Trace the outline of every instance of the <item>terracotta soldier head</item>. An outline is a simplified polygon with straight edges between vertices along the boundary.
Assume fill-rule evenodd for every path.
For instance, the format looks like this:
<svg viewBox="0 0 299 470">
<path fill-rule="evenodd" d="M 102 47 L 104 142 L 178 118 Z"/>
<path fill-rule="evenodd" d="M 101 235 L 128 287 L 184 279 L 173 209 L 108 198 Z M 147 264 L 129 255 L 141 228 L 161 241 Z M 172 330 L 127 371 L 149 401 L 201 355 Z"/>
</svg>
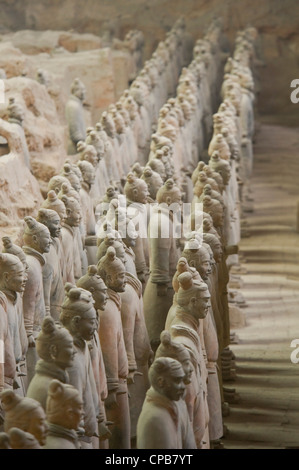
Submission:
<svg viewBox="0 0 299 470">
<path fill-rule="evenodd" d="M 185 373 L 181 364 L 181 363 L 176 360 L 169 357 L 159 357 L 154 361 L 149 370 L 149 380 L 151 385 L 158 393 L 172 401 L 176 401 L 180 400 L 183 396 L 186 388 L 184 383 L 185 377 Z"/>
<path fill-rule="evenodd" d="M 78 162 L 78 166 L 80 170 L 82 175 L 83 181 L 87 186 L 89 189 L 94 184 L 95 180 L 95 173 L 94 166 L 89 161 L 85 160 L 82 160 Z"/>
<path fill-rule="evenodd" d="M 29 246 L 37 251 L 42 254 L 44 253 L 48 253 L 50 249 L 51 239 L 49 229 L 45 225 L 40 223 L 31 216 L 27 216 L 24 218 L 26 225 L 24 233 L 23 238 L 25 245 Z"/>
<path fill-rule="evenodd" d="M 188 262 L 189 266 L 193 267 L 197 270 L 204 281 L 206 280 L 211 273 L 210 255 L 206 248 L 196 239 L 194 238 L 187 241 L 185 245 L 184 250 L 182 254 Z"/>
<path fill-rule="evenodd" d="M 82 213 L 81 208 L 77 200 L 71 197 L 63 196 L 60 198 L 65 205 L 66 209 L 66 214 L 65 223 L 72 227 L 78 227 L 80 224 L 82 217 Z"/>
<path fill-rule="evenodd" d="M 4 431 L 7 432 L 12 428 L 18 428 L 33 435 L 38 441 L 41 446 L 45 444 L 48 427 L 46 421 L 46 415 L 40 403 L 32 398 L 26 397 L 21 397 L 17 395 L 11 390 L 4 390 L 0 395 L 2 406 L 5 412 Z"/>
<path fill-rule="evenodd" d="M 180 206 L 182 199 L 182 194 L 180 188 L 175 184 L 174 180 L 170 179 L 168 179 L 164 184 L 157 192 L 156 197 L 158 203 L 165 203 L 169 206 L 172 204 L 179 204 Z"/>
<path fill-rule="evenodd" d="M 109 247 L 107 251 L 105 256 L 99 261 L 97 267 L 99 276 L 101 276 L 107 287 L 117 292 L 124 292 L 126 284 L 126 270 L 124 265 L 121 260 L 116 257 L 116 253 L 114 247 Z"/>
<path fill-rule="evenodd" d="M 145 181 L 141 179 L 136 177 L 131 171 L 127 176 L 127 181 L 124 187 L 124 193 L 128 200 L 132 202 L 143 203 L 141 204 L 146 204 L 149 196 L 148 187 Z"/>
<path fill-rule="evenodd" d="M 178 278 L 179 283 L 180 287 L 177 294 L 177 303 L 184 311 L 192 316 L 197 320 L 205 318 L 208 312 L 208 308 L 210 307 L 210 294 L 207 285 L 203 282 L 199 282 L 192 279 L 192 273 L 186 272 L 181 274 Z"/>
<path fill-rule="evenodd" d="M 62 184 L 64 183 L 68 183 L 68 179 L 65 177 L 61 175 L 55 175 L 49 180 L 48 187 L 48 191 L 54 190 L 57 195 L 60 192 Z"/>
<path fill-rule="evenodd" d="M 97 166 L 98 162 L 99 158 L 98 160 L 97 152 L 94 146 L 92 145 L 86 145 L 84 142 L 84 147 L 82 143 L 80 150 L 81 152 L 80 160 L 83 161 L 87 161 L 92 164 L 94 168 Z M 78 143 L 77 146 L 78 148 Z"/>
<path fill-rule="evenodd" d="M 40 208 L 38 212 L 38 214 L 36 220 L 41 223 L 48 227 L 49 231 L 52 238 L 57 238 L 60 236 L 61 230 L 61 220 L 58 214 L 55 210 Z"/>
<path fill-rule="evenodd" d="M 184 383 L 187 385 L 191 382 L 191 376 L 194 369 L 191 362 L 190 354 L 187 348 L 181 344 L 173 341 L 170 334 L 167 330 L 161 331 L 160 340 L 161 342 L 155 354 L 155 358 L 164 357 L 169 357 L 175 359 L 180 362 L 182 366 L 185 373 Z"/>
<path fill-rule="evenodd" d="M 25 289 L 26 281 L 28 277 L 25 268 L 23 264 L 20 260 L 18 256 L 8 253 L 0 253 L 0 290 L 4 291 L 16 292 L 23 293 Z"/>
<path fill-rule="evenodd" d="M 69 330 L 74 339 L 89 341 L 93 338 L 94 333 L 97 328 L 97 315 L 94 306 L 94 301 L 91 293 L 84 289 L 76 287 L 69 283 L 65 284 L 66 295 L 62 307 L 60 318 L 61 323 Z"/>
<path fill-rule="evenodd" d="M 58 425 L 68 429 L 77 430 L 83 417 L 83 402 L 77 389 L 71 385 L 62 383 L 54 378 L 49 384 L 48 395 L 46 405 L 46 411 L 47 421 L 51 424 Z"/>
<path fill-rule="evenodd" d="M 163 181 L 160 175 L 150 167 L 145 167 L 141 176 L 141 180 L 142 178 L 146 183 L 148 187 L 150 197 L 155 201 L 156 197 L 157 192 L 162 185 L 163 187 Z"/>
<path fill-rule="evenodd" d="M 204 212 L 205 212 L 211 215 L 213 222 L 213 224 L 216 229 L 222 227 L 224 222 L 224 218 L 223 207 L 221 203 L 217 200 L 212 198 L 208 195 L 203 196 L 203 206 Z"/>
<path fill-rule="evenodd" d="M 173 288 L 175 292 L 178 292 L 179 287 L 178 276 L 184 272 L 190 272 L 192 275 L 194 279 L 201 280 L 201 277 L 199 273 L 195 268 L 195 267 L 190 266 L 186 258 L 182 256 L 178 261 L 176 268 L 176 272 L 173 278 L 172 283 Z"/>
<path fill-rule="evenodd" d="M 7 436 L 9 440 L 9 442 L 10 448 L 15 449 L 41 449 L 41 447 L 39 443 L 35 437 L 31 434 L 20 429 L 15 427 L 13 427 L 8 431 Z"/>
<path fill-rule="evenodd" d="M 83 102 L 85 100 L 86 90 L 85 86 L 83 83 L 79 78 L 75 78 L 72 83 L 70 89 L 71 94 L 72 94 L 78 98 L 79 100 Z"/>
<path fill-rule="evenodd" d="M 80 196 L 78 192 L 74 189 L 68 180 L 67 181 L 62 183 L 61 188 L 58 194 L 58 198 L 61 199 L 62 199 L 63 194 L 64 195 L 68 197 L 72 197 L 78 201 L 80 204 Z"/>
<path fill-rule="evenodd" d="M 77 286 L 90 292 L 92 295 L 95 303 L 94 306 L 96 310 L 104 310 L 108 299 L 107 292 L 107 288 L 102 278 L 98 274 L 97 270 L 97 266 L 93 265 L 90 265 L 86 274 L 79 279 L 76 284 Z"/>
<path fill-rule="evenodd" d="M 78 192 L 80 191 L 81 187 L 80 178 L 76 173 L 74 169 L 70 163 L 65 163 L 63 167 L 63 169 L 62 176 L 63 176 L 68 179 L 68 180 L 73 188 Z"/>
<path fill-rule="evenodd" d="M 10 97 L 9 99 L 9 103 L 7 108 L 9 116 L 9 122 L 13 122 L 17 123 L 21 126 L 22 126 L 25 116 L 24 110 L 22 105 L 21 104 L 16 102 L 14 97 Z"/>
<path fill-rule="evenodd" d="M 215 235 L 211 233 L 204 233 L 203 235 L 203 239 L 205 243 L 209 244 L 213 252 L 213 256 L 216 263 L 218 263 L 222 260 L 223 252 L 221 243 L 218 237 Z"/>
<path fill-rule="evenodd" d="M 67 329 L 56 324 L 52 317 L 49 316 L 44 319 L 41 331 L 36 339 L 36 349 L 39 357 L 46 362 L 55 363 L 60 368 L 64 370 L 68 367 L 72 366 L 75 353 L 73 342 L 73 338 Z"/>
<path fill-rule="evenodd" d="M 228 161 L 222 159 L 218 151 L 214 151 L 211 156 L 209 162 L 209 166 L 215 171 L 219 173 L 222 177 L 224 186 L 226 186 L 229 182 L 229 181 L 231 174 L 230 165 Z"/>
<path fill-rule="evenodd" d="M 9 253 L 14 255 L 18 257 L 24 266 L 26 272 L 28 269 L 28 264 L 26 260 L 26 256 L 22 248 L 15 244 L 13 244 L 11 238 L 7 236 L 3 236 L 2 239 L 3 244 L 3 248 L 2 252 L 5 253 Z"/>
<path fill-rule="evenodd" d="M 57 196 L 58 192 L 57 194 L 54 190 L 50 190 L 47 195 L 47 199 L 44 200 L 41 206 L 42 207 L 46 209 L 49 209 L 57 212 L 60 218 L 61 222 L 66 218 L 66 209 L 64 204 Z"/>
</svg>

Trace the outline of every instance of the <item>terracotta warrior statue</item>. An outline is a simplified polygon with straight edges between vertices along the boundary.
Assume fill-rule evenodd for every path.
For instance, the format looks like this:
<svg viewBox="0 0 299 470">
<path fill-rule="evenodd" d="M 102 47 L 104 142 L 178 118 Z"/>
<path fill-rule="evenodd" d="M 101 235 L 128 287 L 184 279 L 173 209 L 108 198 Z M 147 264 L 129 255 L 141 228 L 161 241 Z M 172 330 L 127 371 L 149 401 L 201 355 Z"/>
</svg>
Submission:
<svg viewBox="0 0 299 470">
<path fill-rule="evenodd" d="M 76 146 L 79 140 L 83 140 L 84 141 L 86 137 L 86 128 L 84 116 L 83 101 L 84 103 L 86 90 L 84 85 L 79 78 L 75 78 L 71 85 L 71 89 L 70 90 L 71 94 L 67 102 L 65 111 L 66 113 L 66 118 L 68 125 L 69 133 L 68 154 L 75 154 L 77 151 Z"/>
<path fill-rule="evenodd" d="M 61 199 L 66 208 L 66 217 L 62 224 L 61 235 L 62 247 L 64 259 L 64 268 L 62 274 L 64 283 L 67 282 L 75 283 L 75 279 L 78 279 L 82 276 L 81 259 L 80 253 L 78 247 L 76 234 L 75 230 L 79 227 L 82 217 L 82 213 L 80 205 L 77 200 L 72 197 L 62 196 Z"/>
<path fill-rule="evenodd" d="M 29 348 L 27 354 L 27 383 L 29 384 L 34 374 L 34 369 L 38 358 L 36 353 L 35 344 L 35 340 L 41 329 L 42 322 L 46 314 L 43 285 L 43 277 L 42 270 L 45 264 L 44 253 L 49 253 L 51 244 L 51 236 L 49 230 L 45 225 L 40 223 L 30 216 L 26 216 L 24 220 L 26 224 L 25 230 L 23 235 L 24 245 L 22 248 L 26 255 L 26 260 L 29 266 L 28 273 L 28 278 L 23 295 L 23 308 L 24 322 L 27 335 Z"/>
<path fill-rule="evenodd" d="M 149 255 L 149 251 L 147 233 L 147 210 L 146 205 L 148 201 L 149 192 L 148 191 L 148 187 L 145 181 L 137 177 L 132 173 L 127 174 L 127 181 L 124 187 L 124 193 L 126 197 L 127 209 L 127 213 L 134 223 L 139 236 L 136 241 L 136 245 L 132 247 L 136 257 L 135 260 L 138 279 L 142 282 L 144 290 L 148 277 Z"/>
<path fill-rule="evenodd" d="M 68 330 L 56 324 L 52 317 L 47 316 L 44 320 L 42 325 L 42 329 L 36 339 L 36 350 L 40 358 L 37 363 L 35 369 L 35 373 L 29 385 L 27 392 L 27 396 L 36 400 L 40 403 L 44 410 L 46 410 L 46 404 L 49 385 L 52 380 L 56 379 L 63 383 L 69 383 L 69 378 L 66 369 L 73 364 L 75 352 L 74 348 L 73 339 Z"/>
<path fill-rule="evenodd" d="M 106 422 L 106 413 L 104 403 L 108 395 L 107 381 L 104 360 L 98 331 L 101 326 L 100 324 L 99 311 L 104 311 L 108 299 L 107 288 L 101 277 L 97 273 L 97 267 L 94 265 L 90 265 L 86 274 L 79 279 L 76 284 L 77 286 L 90 292 L 94 300 L 94 307 L 97 313 L 97 318 L 98 326 L 94 333 L 93 337 L 89 342 L 91 347 L 90 352 L 95 381 L 100 402 L 100 410 L 102 413 L 102 428 Z M 99 444 L 100 448 L 109 448 L 109 441 L 102 436 Z M 106 428 L 106 437 L 109 438 L 112 433 L 108 433 Z"/>
<path fill-rule="evenodd" d="M 99 312 L 100 321 L 99 336 L 103 354 L 107 379 L 108 391 L 108 396 L 105 402 L 106 411 L 108 420 L 114 423 L 111 428 L 112 436 L 110 440 L 110 449 L 121 449 L 130 448 L 130 415 L 128 395 L 127 379 L 129 372 L 129 367 L 127 354 L 124 337 L 121 314 L 121 300 L 120 293 L 125 292 L 126 282 L 126 273 L 124 265 L 117 257 L 113 247 L 109 247 L 105 256 L 98 262 L 98 272 L 107 287 L 108 300 L 104 310 Z"/>
<path fill-rule="evenodd" d="M 61 266 L 61 259 L 63 256 L 62 247 L 60 242 L 61 224 L 61 218 L 55 210 L 40 208 L 36 220 L 48 227 L 51 237 L 51 244 L 49 252 L 44 255 L 46 263 L 43 267 L 43 285 L 46 314 L 52 316 L 55 320 L 59 320 L 60 311 L 64 296 L 64 289 Z"/>
<path fill-rule="evenodd" d="M 177 295 L 177 305 L 176 313 L 169 330 L 174 341 L 178 342 L 187 347 L 191 355 L 193 367 L 194 367 L 195 387 L 197 384 L 198 401 L 200 404 L 197 410 L 197 424 L 196 440 L 198 448 L 209 448 L 209 432 L 208 428 L 209 418 L 209 412 L 207 400 L 207 380 L 208 374 L 203 352 L 203 346 L 199 332 L 199 321 L 207 316 L 210 300 L 210 294 L 207 286 L 204 282 L 195 280 L 190 272 L 184 272 L 177 277 L 180 285 Z"/>
<path fill-rule="evenodd" d="M 15 306 L 18 294 L 24 291 L 26 280 L 25 268 L 17 256 L 10 254 L 0 254 L 0 336 L 2 347 L 2 358 L 0 364 L 0 390 L 7 388 L 12 388 L 16 379 L 16 366 L 22 357 L 22 350 L 19 331 L 19 317 Z"/>
<path fill-rule="evenodd" d="M 80 449 L 77 432 L 83 418 L 83 403 L 78 390 L 71 385 L 61 383 L 59 380 L 53 379 L 49 385 L 46 407 L 46 414 L 49 427 L 44 449 Z"/>
<path fill-rule="evenodd" d="M 149 371 L 149 379 L 151 386 L 146 395 L 142 410 L 138 420 L 137 429 L 137 449 L 195 449 L 196 445 L 193 431 L 187 408 L 186 403 L 183 399 L 186 387 L 184 381 L 186 376 L 183 368 L 180 362 L 169 357 L 158 357 L 152 364 Z"/>
<path fill-rule="evenodd" d="M 18 133 L 20 137 L 24 159 L 26 166 L 31 170 L 30 156 L 23 127 L 23 123 L 25 116 L 24 110 L 21 104 L 16 102 L 14 97 L 10 97 L 9 102 L 8 109 L 7 107 L 9 117 L 8 121 L 13 124 Z"/>
<path fill-rule="evenodd" d="M 165 184 L 158 190 L 157 195 L 158 206 L 153 208 L 149 224 L 150 262 L 150 277 L 144 293 L 144 314 L 152 349 L 155 351 L 159 344 L 161 332 L 164 328 L 167 314 L 172 304 L 174 292 L 172 285 L 172 278 L 176 271 L 176 266 L 180 255 L 180 251 L 177 247 L 177 242 L 180 237 L 181 224 L 180 217 L 181 192 L 178 186 L 171 180 L 167 180 Z"/>
<path fill-rule="evenodd" d="M 98 325 L 96 312 L 94 306 L 94 301 L 90 292 L 67 283 L 65 287 L 66 289 L 66 296 L 62 308 L 62 312 L 60 318 L 61 323 L 69 330 L 74 340 L 75 355 L 73 365 L 67 368 L 69 376 L 70 384 L 77 388 L 83 401 L 84 413 L 84 433 L 80 438 L 82 448 L 92 448 L 92 437 L 109 433 L 108 428 L 103 432 L 102 426 L 103 414 L 100 409 L 101 402 L 98 395 L 89 349 L 87 342 L 92 340 L 96 329 Z"/>
<path fill-rule="evenodd" d="M 4 390 L 0 395 L 1 402 L 5 413 L 4 430 L 7 434 L 11 428 L 18 428 L 33 435 L 42 447 L 45 443 L 48 430 L 48 425 L 47 425 L 45 412 L 39 402 L 33 399 L 26 397 L 20 397 L 11 390 Z"/>
<path fill-rule="evenodd" d="M 47 197 L 43 202 L 41 205 L 41 209 L 42 208 L 53 210 L 57 212 L 60 218 L 60 221 L 63 222 L 66 217 L 66 209 L 64 203 L 58 198 L 57 194 L 54 190 L 50 190 L 47 195 Z"/>
</svg>

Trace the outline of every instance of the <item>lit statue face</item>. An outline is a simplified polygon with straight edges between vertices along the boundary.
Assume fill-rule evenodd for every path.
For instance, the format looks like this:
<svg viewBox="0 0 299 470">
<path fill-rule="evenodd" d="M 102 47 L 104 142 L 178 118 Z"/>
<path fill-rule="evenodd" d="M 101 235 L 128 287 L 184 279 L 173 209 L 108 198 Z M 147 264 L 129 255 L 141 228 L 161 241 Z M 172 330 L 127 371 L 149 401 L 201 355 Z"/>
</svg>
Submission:
<svg viewBox="0 0 299 470">
<path fill-rule="evenodd" d="M 0 288 L 6 289 L 12 292 L 17 292 L 21 293 L 24 292 L 28 275 L 26 270 L 23 265 L 20 260 L 20 262 L 12 266 L 5 271 L 2 276 L 2 279 L 0 283 Z"/>
<path fill-rule="evenodd" d="M 159 392 L 170 400 L 176 401 L 180 400 L 183 396 L 186 388 L 184 383 L 185 377 L 185 373 L 182 366 L 181 368 L 174 367 L 176 368 L 171 367 L 163 376 L 159 378 Z"/>
<path fill-rule="evenodd" d="M 189 308 L 190 312 L 195 318 L 199 319 L 203 319 L 207 316 L 208 310 L 210 306 L 210 294 L 207 288 L 206 290 L 198 292 L 197 291 L 196 297 L 192 297 L 189 304 Z"/>
<path fill-rule="evenodd" d="M 42 231 L 37 234 L 33 235 L 32 238 L 34 242 L 34 247 L 39 253 L 44 254 L 42 253 L 47 253 L 50 251 L 51 239 L 51 238 L 49 230 L 45 231 Z"/>
<path fill-rule="evenodd" d="M 48 426 L 46 420 L 46 415 L 41 405 L 30 412 L 31 414 L 28 425 L 26 428 L 26 431 L 35 436 L 38 441 L 42 446 L 45 445 L 46 441 L 46 437 L 48 432 Z"/>
<path fill-rule="evenodd" d="M 79 226 L 82 218 L 81 208 L 80 208 L 79 204 L 73 204 L 66 209 L 67 216 L 66 220 L 65 220 L 68 225 L 73 226 Z"/>
<path fill-rule="evenodd" d="M 139 203 L 146 204 L 148 199 L 149 195 L 148 187 L 145 181 L 141 180 L 141 181 L 137 188 L 133 190 L 134 197 L 134 201 Z"/>
<path fill-rule="evenodd" d="M 97 316 L 95 310 L 92 306 L 90 309 L 79 316 L 79 314 L 76 318 L 76 336 L 83 338 L 85 341 L 89 341 L 92 339 L 95 332 L 98 326 Z"/>
<path fill-rule="evenodd" d="M 107 288 L 101 278 L 97 275 L 94 276 L 95 284 L 91 290 L 93 298 L 95 302 L 95 309 L 104 310 L 107 303 L 108 297 L 107 292 Z"/>
<path fill-rule="evenodd" d="M 70 334 L 65 333 L 65 338 L 62 340 L 51 346 L 52 351 L 51 352 L 51 356 L 56 365 L 64 369 L 72 366 L 74 358 L 76 352 L 74 348 L 73 339 Z"/>
<path fill-rule="evenodd" d="M 94 184 L 95 178 L 95 172 L 91 169 L 87 168 L 89 169 L 86 169 L 82 170 L 83 181 L 88 184 L 90 185 Z"/>
<path fill-rule="evenodd" d="M 126 275 L 125 271 L 120 270 L 118 271 L 114 271 L 111 273 L 107 274 L 106 279 L 106 283 L 107 287 L 108 287 L 116 292 L 123 292 L 125 291 L 126 283 Z"/>
<path fill-rule="evenodd" d="M 54 217 L 47 221 L 47 226 L 49 229 L 50 233 L 53 238 L 58 238 L 60 235 L 61 231 L 61 227 L 60 218 L 58 214 L 57 213 L 57 217 Z"/>
</svg>

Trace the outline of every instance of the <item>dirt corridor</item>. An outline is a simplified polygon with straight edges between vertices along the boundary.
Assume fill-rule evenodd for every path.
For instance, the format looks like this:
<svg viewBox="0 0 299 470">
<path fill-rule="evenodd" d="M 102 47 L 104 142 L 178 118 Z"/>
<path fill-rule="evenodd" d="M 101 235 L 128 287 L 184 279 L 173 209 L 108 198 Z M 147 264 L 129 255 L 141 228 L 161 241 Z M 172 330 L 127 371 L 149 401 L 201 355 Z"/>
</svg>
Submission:
<svg viewBox="0 0 299 470">
<path fill-rule="evenodd" d="M 253 198 L 253 212 L 244 214 L 246 218 L 248 237 L 242 239 L 240 246 L 242 266 L 246 272 L 240 274 L 243 284 L 241 291 L 248 305 L 241 310 L 246 314 L 246 326 L 235 330 L 240 342 L 230 346 L 236 357 L 236 367 L 237 377 L 235 382 L 225 382 L 225 386 L 235 388 L 240 397 L 239 404 L 230 404 L 230 415 L 223 420 L 229 431 L 228 436 L 223 441 L 226 449 L 270 449 L 292 447 L 299 447 L 299 364 L 292 363 L 290 356 L 295 349 L 290 347 L 291 341 L 298 338 L 299 347 L 299 235 L 296 231 L 296 216 L 299 197 L 299 129 L 263 124 L 258 127 L 254 149 L 254 166 L 251 183 Z"/>
</svg>

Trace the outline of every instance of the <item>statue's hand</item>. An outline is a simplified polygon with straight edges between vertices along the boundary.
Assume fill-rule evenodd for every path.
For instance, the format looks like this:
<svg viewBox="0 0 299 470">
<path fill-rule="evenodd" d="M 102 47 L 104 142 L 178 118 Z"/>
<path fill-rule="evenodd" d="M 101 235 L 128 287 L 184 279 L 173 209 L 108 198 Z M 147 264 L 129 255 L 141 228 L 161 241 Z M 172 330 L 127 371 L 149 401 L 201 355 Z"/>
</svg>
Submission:
<svg viewBox="0 0 299 470">
<path fill-rule="evenodd" d="M 108 429 L 106 425 L 109 422 L 105 423 L 103 420 L 102 422 L 98 423 L 98 429 L 99 439 L 102 440 L 109 439 L 112 435 L 112 434 L 109 429 Z M 110 421 L 109 423 L 112 424 Z"/>
<path fill-rule="evenodd" d="M 137 371 L 136 369 L 135 371 L 133 371 L 129 372 L 128 376 L 127 377 L 127 383 L 130 384 L 134 384 L 135 382 L 134 380 L 135 376 L 140 376 L 144 375 L 142 373 Z"/>
<path fill-rule="evenodd" d="M 28 347 L 35 347 L 35 340 L 33 336 L 34 335 L 30 335 L 29 337 L 28 335 Z"/>
<path fill-rule="evenodd" d="M 168 288 L 167 284 L 165 284 L 159 283 L 161 284 L 157 284 L 157 294 L 159 297 L 162 296 L 166 296 L 167 294 L 167 286 Z"/>
<path fill-rule="evenodd" d="M 116 393 L 114 392 L 110 392 L 107 397 L 105 401 L 105 407 L 108 408 L 113 408 L 117 406 L 118 406 L 116 398 Z"/>
</svg>

